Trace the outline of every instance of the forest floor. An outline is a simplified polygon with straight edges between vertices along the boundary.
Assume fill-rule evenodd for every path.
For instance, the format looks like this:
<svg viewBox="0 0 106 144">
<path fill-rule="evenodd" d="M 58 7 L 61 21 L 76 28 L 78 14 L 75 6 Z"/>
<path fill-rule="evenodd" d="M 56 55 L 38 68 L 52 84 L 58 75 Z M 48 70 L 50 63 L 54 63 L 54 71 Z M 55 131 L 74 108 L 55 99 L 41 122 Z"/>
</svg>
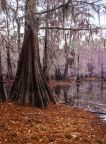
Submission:
<svg viewBox="0 0 106 144">
<path fill-rule="evenodd" d="M 51 104 L 50 104 L 48 108 L 43 110 L 41 109 L 29 107 L 25 107 L 14 104 L 12 103 L 6 102 L 4 103 L 0 103 L 0 144 L 106 144 L 106 124 L 101 121 L 93 114 L 84 110 L 60 104 L 55 105 Z"/>
<path fill-rule="evenodd" d="M 51 88 L 56 87 L 54 86 L 65 85 L 70 85 L 72 81 L 68 80 L 51 80 L 48 82 L 48 86 Z"/>
</svg>

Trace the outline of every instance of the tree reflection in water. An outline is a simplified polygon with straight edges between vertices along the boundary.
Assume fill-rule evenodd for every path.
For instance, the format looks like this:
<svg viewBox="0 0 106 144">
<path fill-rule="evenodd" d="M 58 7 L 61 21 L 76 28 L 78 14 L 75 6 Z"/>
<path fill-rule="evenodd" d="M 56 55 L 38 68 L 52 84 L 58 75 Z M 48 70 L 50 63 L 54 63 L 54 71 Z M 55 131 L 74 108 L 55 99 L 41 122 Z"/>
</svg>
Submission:
<svg viewBox="0 0 106 144">
<path fill-rule="evenodd" d="M 87 81 L 85 82 L 77 83 L 73 82 L 73 83 L 69 85 L 71 86 L 58 86 L 54 88 L 53 92 L 60 98 L 61 102 L 62 102 L 69 105 L 74 106 L 80 107 L 86 109 L 90 111 L 97 112 L 99 113 L 104 112 L 106 113 L 106 82 L 102 81 L 96 82 L 98 81 Z"/>
<path fill-rule="evenodd" d="M 87 94 L 91 94 L 93 90 L 93 84 L 90 80 L 88 83 L 90 83 L 88 85 Z"/>
<path fill-rule="evenodd" d="M 64 96 L 64 102 L 68 104 L 70 104 L 69 92 L 69 88 L 71 87 L 68 86 L 63 88 Z"/>
</svg>

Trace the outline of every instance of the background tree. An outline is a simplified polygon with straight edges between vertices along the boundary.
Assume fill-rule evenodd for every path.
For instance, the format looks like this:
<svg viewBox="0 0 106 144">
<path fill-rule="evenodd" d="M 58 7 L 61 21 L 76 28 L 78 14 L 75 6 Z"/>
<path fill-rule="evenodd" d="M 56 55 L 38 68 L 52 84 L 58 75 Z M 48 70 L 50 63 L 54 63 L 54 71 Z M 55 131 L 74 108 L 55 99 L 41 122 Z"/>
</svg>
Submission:
<svg viewBox="0 0 106 144">
<path fill-rule="evenodd" d="M 47 80 L 49 80 L 48 67 L 48 62 L 49 64 L 48 59 L 48 53 L 49 49 L 48 48 L 49 44 L 48 46 L 49 39 L 49 35 L 48 22 L 48 12 L 46 15 L 45 21 L 46 25 L 45 34 L 45 38 L 44 51 L 43 64 L 43 72 L 46 79 Z M 49 10 L 49 3 L 47 3 L 47 10 Z"/>
<path fill-rule="evenodd" d="M 3 82 L 2 68 L 1 61 L 1 52 L 0 54 L 0 102 L 1 102 L 5 101 L 7 97 L 5 88 Z"/>
</svg>

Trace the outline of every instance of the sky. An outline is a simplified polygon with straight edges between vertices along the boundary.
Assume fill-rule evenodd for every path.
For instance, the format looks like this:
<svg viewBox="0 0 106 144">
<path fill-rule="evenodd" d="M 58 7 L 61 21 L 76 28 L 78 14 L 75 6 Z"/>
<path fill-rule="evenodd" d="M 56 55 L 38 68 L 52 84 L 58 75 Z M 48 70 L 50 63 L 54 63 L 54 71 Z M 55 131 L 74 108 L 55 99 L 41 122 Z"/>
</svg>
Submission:
<svg viewBox="0 0 106 144">
<path fill-rule="evenodd" d="M 105 12 L 101 14 L 100 17 L 100 21 L 99 23 L 98 15 L 97 14 L 93 14 L 95 15 L 95 20 L 94 18 L 93 23 L 97 24 L 99 27 L 100 25 L 106 27 L 106 12 Z M 104 4 L 106 4 L 106 0 L 102 0 Z"/>
<path fill-rule="evenodd" d="M 102 26 L 106 27 L 106 14 L 102 14 L 100 17 L 100 23 L 98 17 L 98 16 L 99 15 L 95 14 L 95 19 L 91 21 L 94 23 L 98 25 L 98 26 Z"/>
</svg>

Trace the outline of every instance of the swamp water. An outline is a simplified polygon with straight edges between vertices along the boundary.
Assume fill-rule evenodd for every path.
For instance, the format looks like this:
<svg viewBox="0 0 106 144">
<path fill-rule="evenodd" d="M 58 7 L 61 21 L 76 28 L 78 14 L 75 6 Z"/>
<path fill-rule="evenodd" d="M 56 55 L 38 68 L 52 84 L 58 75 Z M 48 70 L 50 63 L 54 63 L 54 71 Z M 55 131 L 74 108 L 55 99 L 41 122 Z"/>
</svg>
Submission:
<svg viewBox="0 0 106 144">
<path fill-rule="evenodd" d="M 61 86 L 57 86 L 52 89 L 53 93 L 57 95 L 62 103 L 64 103 L 71 106 L 82 108 L 89 111 L 96 113 L 102 120 L 106 122 L 106 82 L 100 81 L 83 81 L 85 82 L 77 83 L 74 82 L 67 86 L 68 85 Z"/>
</svg>

